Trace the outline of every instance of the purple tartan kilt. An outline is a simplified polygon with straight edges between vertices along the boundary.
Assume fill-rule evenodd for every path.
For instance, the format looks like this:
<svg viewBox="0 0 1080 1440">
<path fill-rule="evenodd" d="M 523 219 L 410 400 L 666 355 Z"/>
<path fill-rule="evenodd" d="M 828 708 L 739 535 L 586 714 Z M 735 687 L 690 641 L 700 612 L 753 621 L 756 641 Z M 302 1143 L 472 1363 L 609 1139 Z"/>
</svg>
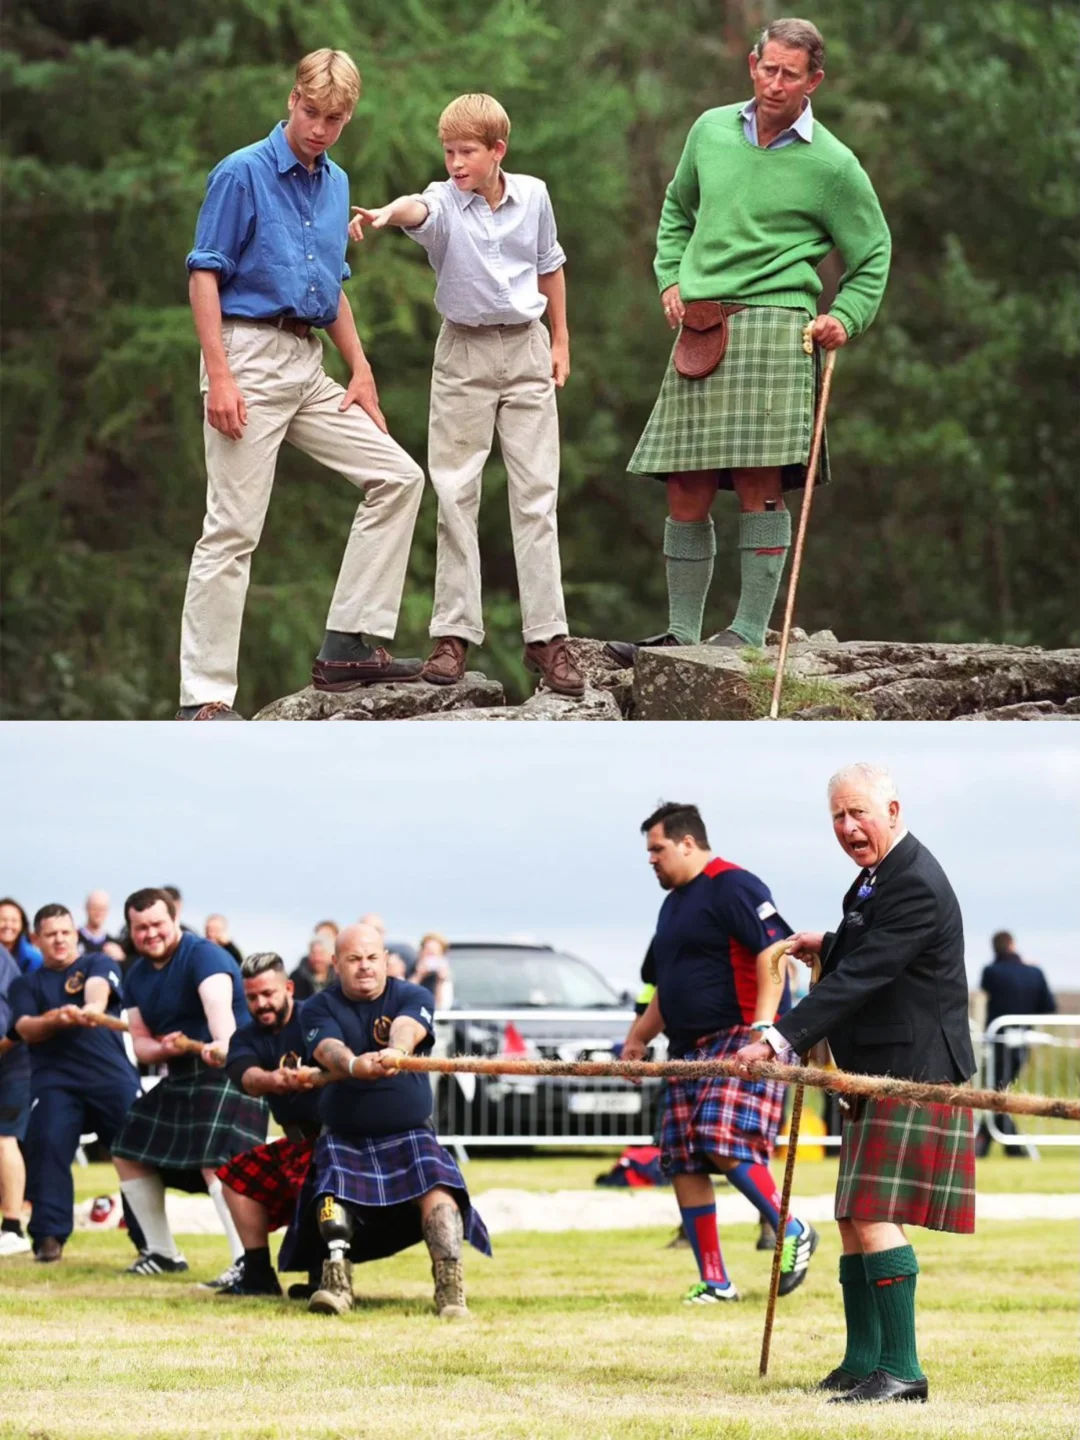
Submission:
<svg viewBox="0 0 1080 1440">
<path fill-rule="evenodd" d="M 661 1167 L 665 1175 L 716 1171 L 710 1153 L 753 1163 L 767 1164 L 772 1154 L 782 1115 L 784 1086 L 780 1082 L 721 1077 L 698 1081 L 670 1080 L 667 1089 L 660 1133 Z M 737 1026 L 699 1038 L 696 1049 L 682 1057 L 689 1060 L 726 1058 L 759 1037 L 749 1026 Z"/>
<path fill-rule="evenodd" d="M 349 1258 L 359 1263 L 391 1255 L 423 1240 L 419 1208 L 412 1202 L 438 1185 L 454 1195 L 462 1214 L 465 1237 L 476 1249 L 489 1256 L 492 1252 L 487 1229 L 470 1201 L 464 1177 L 455 1161 L 429 1128 L 420 1128 L 374 1139 L 348 1138 L 324 1130 L 317 1141 L 310 1169 L 278 1259 L 279 1270 L 311 1269 L 326 1252 L 316 1226 L 312 1203 L 318 1196 L 330 1194 L 349 1206 L 357 1220 Z"/>
</svg>

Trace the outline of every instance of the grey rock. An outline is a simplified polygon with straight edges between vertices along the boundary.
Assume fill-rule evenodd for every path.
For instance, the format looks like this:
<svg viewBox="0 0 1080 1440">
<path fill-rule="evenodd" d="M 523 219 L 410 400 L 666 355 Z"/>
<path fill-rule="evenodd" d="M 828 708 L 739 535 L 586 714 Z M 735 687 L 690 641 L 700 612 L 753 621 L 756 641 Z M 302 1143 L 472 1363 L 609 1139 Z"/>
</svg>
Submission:
<svg viewBox="0 0 1080 1440">
<path fill-rule="evenodd" d="M 754 712 L 748 684 L 749 668 L 738 651 L 704 645 L 687 647 L 644 648 L 639 651 L 634 669 L 633 694 L 634 718 L 638 720 L 728 720 L 752 718 Z"/>
<path fill-rule="evenodd" d="M 456 710 L 445 714 L 427 714 L 413 717 L 417 721 L 478 721 L 482 720 L 539 722 L 564 721 L 579 722 L 622 721 L 623 716 L 613 695 L 609 691 L 587 688 L 584 696 L 578 700 L 554 694 L 548 691 L 539 691 L 520 706 L 505 706 L 497 709 L 485 708 Z"/>
<path fill-rule="evenodd" d="M 1075 697 L 1060 705 L 1047 701 L 1037 701 L 1002 707 L 957 717 L 959 721 L 1080 721 L 1080 697 Z"/>
<path fill-rule="evenodd" d="M 504 704 L 504 693 L 501 685 L 478 672 L 466 672 L 461 682 L 452 686 L 433 685 L 425 681 L 368 685 L 344 693 L 328 694 L 310 687 L 276 701 L 256 714 L 254 720 L 341 720 L 360 721 L 410 719 L 425 715 L 435 716 L 483 707 L 494 708 Z"/>
</svg>

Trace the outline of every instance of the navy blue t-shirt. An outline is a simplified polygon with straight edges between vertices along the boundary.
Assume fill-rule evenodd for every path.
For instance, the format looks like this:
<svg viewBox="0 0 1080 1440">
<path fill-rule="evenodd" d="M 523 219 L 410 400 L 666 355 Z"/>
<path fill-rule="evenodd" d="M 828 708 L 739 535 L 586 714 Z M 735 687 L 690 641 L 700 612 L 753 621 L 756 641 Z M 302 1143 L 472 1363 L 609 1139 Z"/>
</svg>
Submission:
<svg viewBox="0 0 1080 1440">
<path fill-rule="evenodd" d="M 192 1038 L 208 1042 L 212 1039 L 197 987 L 211 975 L 226 974 L 232 981 L 232 1011 L 238 1028 L 245 1025 L 250 1017 L 244 996 L 240 969 L 235 960 L 219 946 L 188 931 L 182 933 L 179 945 L 169 961 L 159 970 L 143 956 L 133 964 L 125 979 L 124 994 L 127 1005 L 138 1010 L 142 1021 L 152 1035 L 159 1037 L 177 1031 Z"/>
<path fill-rule="evenodd" d="M 348 1001 L 337 982 L 305 1003 L 303 1020 L 304 1050 L 309 1060 L 320 1042 L 332 1038 L 342 1041 L 357 1055 L 383 1049 L 389 1042 L 390 1023 L 403 1014 L 421 1023 L 428 1033 L 414 1053 L 428 1054 L 434 1041 L 432 996 L 425 988 L 390 976 L 382 995 L 373 1001 Z M 420 1073 L 400 1073 L 373 1081 L 347 1080 L 331 1083 L 322 1090 L 320 1113 L 323 1124 L 330 1130 L 346 1135 L 373 1137 L 389 1135 L 426 1125 L 432 1114 L 432 1092 L 428 1077 Z"/>
<path fill-rule="evenodd" d="M 0 1039 L 9 1037 L 18 1042 L 0 1058 L 0 1078 L 12 1080 L 17 1079 L 24 1083 L 30 1072 L 30 1061 L 27 1047 L 12 1030 L 11 990 L 15 982 L 22 974 L 20 967 L 6 947 L 0 944 Z"/>
<path fill-rule="evenodd" d="M 122 1084 L 130 1087 L 137 1074 L 126 1053 L 121 1034 L 106 1028 L 68 1028 L 41 1042 L 25 1046 L 30 1056 L 32 1090 L 37 1093 L 51 1086 L 84 1083 L 91 1073 L 95 1079 L 114 1077 Z M 85 984 L 90 978 L 103 977 L 111 988 L 105 1012 L 119 1018 L 121 1007 L 120 977 L 118 964 L 102 954 L 81 956 L 62 971 L 44 967 L 20 976 L 12 985 L 9 997 L 13 1024 L 23 1017 L 37 1017 L 48 1011 L 69 1004 L 82 1008 L 85 1002 Z"/>
<path fill-rule="evenodd" d="M 753 1022 L 757 999 L 756 956 L 771 944 L 794 933 L 776 910 L 769 890 L 757 876 L 716 857 L 692 881 L 669 892 L 661 909 L 651 950 L 655 965 L 658 999 L 673 1059 L 686 1054 L 701 1036 Z M 790 1009 L 790 991 L 786 980 L 777 1015 Z"/>
<path fill-rule="evenodd" d="M 240 1089 L 244 1071 L 253 1066 L 268 1071 L 277 1070 L 284 1055 L 295 1055 L 301 1062 L 305 1053 L 301 1014 L 303 1006 L 296 1004 L 288 1022 L 280 1031 L 269 1030 L 254 1020 L 234 1032 L 230 1042 L 226 1067 L 231 1079 Z M 265 1095 L 275 1120 L 283 1127 L 298 1126 L 307 1131 L 318 1130 L 320 1091 L 313 1090 L 287 1095 Z"/>
</svg>

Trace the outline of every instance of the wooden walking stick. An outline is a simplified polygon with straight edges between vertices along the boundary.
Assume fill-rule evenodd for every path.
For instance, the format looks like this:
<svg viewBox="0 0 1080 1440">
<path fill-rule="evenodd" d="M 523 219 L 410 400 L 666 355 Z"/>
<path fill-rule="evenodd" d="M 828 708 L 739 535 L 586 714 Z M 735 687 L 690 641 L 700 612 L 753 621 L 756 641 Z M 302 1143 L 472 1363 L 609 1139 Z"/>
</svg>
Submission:
<svg viewBox="0 0 1080 1440">
<path fill-rule="evenodd" d="M 787 1151 L 767 1304 L 759 1364 L 759 1376 L 764 1377 L 767 1373 L 775 1311 L 778 1295 L 786 1227 L 789 1213 L 798 1144 L 805 1085 L 800 1082 L 795 1086 L 788 1132 Z M 780 960 L 787 957 L 786 942 L 773 947 L 769 962 L 774 982 L 780 979 Z M 810 989 L 816 984 L 820 975 L 821 965 L 820 957 L 815 957 L 812 967 Z M 800 1066 L 805 1067 L 808 1062 L 808 1054 L 800 1057 Z"/>
<path fill-rule="evenodd" d="M 830 349 L 826 358 L 807 471 L 805 488 L 795 543 L 769 714 L 770 720 L 778 719 L 787 653 L 803 551 L 822 444 L 826 416 L 837 352 Z"/>
</svg>

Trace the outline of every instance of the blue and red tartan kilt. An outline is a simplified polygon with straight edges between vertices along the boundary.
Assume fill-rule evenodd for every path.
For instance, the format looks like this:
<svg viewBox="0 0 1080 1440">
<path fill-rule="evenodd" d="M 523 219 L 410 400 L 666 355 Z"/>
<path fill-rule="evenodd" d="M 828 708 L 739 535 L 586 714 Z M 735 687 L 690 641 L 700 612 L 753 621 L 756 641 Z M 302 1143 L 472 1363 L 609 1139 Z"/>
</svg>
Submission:
<svg viewBox="0 0 1080 1440">
<path fill-rule="evenodd" d="M 484 1254 L 491 1255 L 490 1239 L 483 1220 L 472 1206 L 463 1175 L 454 1160 L 429 1128 L 417 1128 L 386 1137 L 358 1138 L 325 1131 L 317 1139 L 310 1169 L 279 1255 L 279 1270 L 310 1269 L 326 1251 L 315 1224 L 313 1200 L 329 1193 L 348 1206 L 357 1221 L 350 1249 L 350 1260 L 361 1262 L 389 1256 L 423 1239 L 419 1208 L 414 1202 L 433 1188 L 442 1187 L 452 1194 L 461 1212 L 465 1239 Z"/>
<path fill-rule="evenodd" d="M 974 1232 L 976 1184 L 972 1112 L 936 1104 L 915 1105 L 895 1099 L 858 1099 L 844 1116 L 834 1212 L 836 1218 L 913 1225 L 956 1233 Z"/>
<path fill-rule="evenodd" d="M 315 1142 L 313 1138 L 296 1142 L 284 1139 L 255 1147 L 236 1156 L 216 1171 L 217 1178 L 235 1192 L 261 1204 L 267 1210 L 269 1230 L 275 1230 L 291 1222 L 312 1161 Z"/>
<path fill-rule="evenodd" d="M 752 1163 L 767 1164 L 772 1155 L 782 1116 L 784 1087 L 781 1082 L 721 1077 L 697 1081 L 669 1080 L 660 1133 L 661 1167 L 665 1175 L 716 1171 L 710 1153 Z M 695 1049 L 682 1057 L 688 1060 L 727 1058 L 759 1037 L 749 1026 L 741 1025 L 699 1038 Z"/>
</svg>

